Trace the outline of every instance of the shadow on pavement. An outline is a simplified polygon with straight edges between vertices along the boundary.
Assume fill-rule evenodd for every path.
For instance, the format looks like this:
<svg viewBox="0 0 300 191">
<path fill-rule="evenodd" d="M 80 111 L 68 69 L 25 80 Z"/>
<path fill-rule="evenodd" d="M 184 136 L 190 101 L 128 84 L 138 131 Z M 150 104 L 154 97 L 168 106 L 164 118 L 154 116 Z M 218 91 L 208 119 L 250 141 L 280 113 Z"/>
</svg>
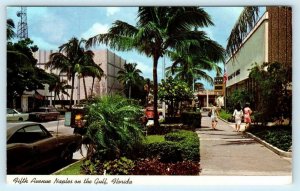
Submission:
<svg viewBox="0 0 300 191">
<path fill-rule="evenodd" d="M 258 143 L 256 141 L 252 140 L 239 140 L 241 141 L 237 140 L 239 141 L 225 141 L 228 143 L 218 144 L 221 145 L 245 145 Z"/>
</svg>

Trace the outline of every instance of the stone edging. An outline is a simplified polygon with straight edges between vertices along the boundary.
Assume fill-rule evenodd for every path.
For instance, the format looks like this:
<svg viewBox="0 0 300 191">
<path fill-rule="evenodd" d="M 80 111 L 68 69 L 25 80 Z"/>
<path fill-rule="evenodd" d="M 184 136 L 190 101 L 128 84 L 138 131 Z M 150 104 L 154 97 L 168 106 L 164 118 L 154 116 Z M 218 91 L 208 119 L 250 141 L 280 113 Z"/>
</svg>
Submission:
<svg viewBox="0 0 300 191">
<path fill-rule="evenodd" d="M 80 162 L 86 158 L 83 158 L 70 164 L 58 170 L 51 174 L 51 175 L 55 175 L 55 174 L 60 172 L 70 167 L 70 166 Z"/>
<path fill-rule="evenodd" d="M 256 141 L 263 145 L 275 153 L 281 156 L 289 158 L 292 158 L 292 152 L 287 152 L 280 149 L 263 140 L 256 136 L 251 133 L 247 132 L 244 133 L 244 134 L 249 137 L 254 139 Z M 218 117 L 219 119 L 228 124 L 232 124 L 231 123 L 219 117 Z"/>
</svg>

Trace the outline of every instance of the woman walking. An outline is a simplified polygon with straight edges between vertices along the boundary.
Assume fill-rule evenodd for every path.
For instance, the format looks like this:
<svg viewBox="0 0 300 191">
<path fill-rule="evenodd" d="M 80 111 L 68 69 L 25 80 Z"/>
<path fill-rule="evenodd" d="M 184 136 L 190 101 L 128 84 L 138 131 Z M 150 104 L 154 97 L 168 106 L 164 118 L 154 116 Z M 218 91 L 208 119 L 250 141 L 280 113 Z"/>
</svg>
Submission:
<svg viewBox="0 0 300 191">
<path fill-rule="evenodd" d="M 251 116 L 250 116 L 252 113 L 252 111 L 249 106 L 251 104 L 247 103 L 245 104 L 244 113 L 244 122 L 246 123 L 245 127 L 245 131 L 250 127 L 251 121 Z"/>
<path fill-rule="evenodd" d="M 218 122 L 217 118 L 218 114 L 218 109 L 217 111 L 216 103 L 214 103 L 212 109 L 211 108 L 211 113 L 212 127 L 213 130 L 216 130 L 216 127 Z"/>
<path fill-rule="evenodd" d="M 240 132 L 240 127 L 242 119 L 243 113 L 243 112 L 241 107 L 238 103 L 235 108 L 236 108 L 233 113 L 233 116 L 235 120 L 235 131 Z"/>
</svg>

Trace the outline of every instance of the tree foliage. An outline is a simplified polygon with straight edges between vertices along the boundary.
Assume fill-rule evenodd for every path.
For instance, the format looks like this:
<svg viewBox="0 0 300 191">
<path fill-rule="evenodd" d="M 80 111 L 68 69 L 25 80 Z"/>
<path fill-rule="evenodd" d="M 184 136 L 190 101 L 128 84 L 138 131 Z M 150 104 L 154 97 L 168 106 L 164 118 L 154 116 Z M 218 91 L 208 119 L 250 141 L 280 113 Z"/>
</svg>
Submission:
<svg viewBox="0 0 300 191">
<path fill-rule="evenodd" d="M 290 65 L 277 62 L 272 63 L 264 63 L 260 66 L 256 64 L 256 66 L 252 68 L 249 77 L 255 80 L 256 86 L 259 93 L 259 99 L 257 107 L 258 111 L 263 115 L 262 119 L 268 120 L 281 119 L 282 117 L 292 119 L 292 92 L 291 88 L 292 76 L 292 69 Z"/>
<path fill-rule="evenodd" d="M 33 52 L 37 51 L 38 47 L 35 45 L 33 45 L 33 41 L 28 38 L 19 41 L 15 43 L 11 42 L 7 42 L 7 100 L 8 104 L 12 107 L 13 99 L 22 95 L 25 90 L 30 91 L 40 89 L 44 89 L 44 84 L 50 84 L 53 79 L 52 76 L 36 66 L 37 60 L 33 56 Z"/>
<path fill-rule="evenodd" d="M 118 73 L 118 80 L 125 86 L 125 90 L 129 90 L 125 92 L 126 94 L 127 96 L 128 94 L 129 99 L 131 98 L 132 88 L 134 86 L 141 85 L 143 81 L 143 77 L 140 74 L 143 72 L 135 67 L 137 67 L 137 64 L 135 63 L 130 63 L 126 64 L 125 62 L 124 66 L 124 70 L 120 70 Z"/>
<path fill-rule="evenodd" d="M 165 101 L 166 103 L 169 107 L 169 112 L 173 117 L 177 112 L 179 108 L 179 104 L 181 101 L 185 101 L 190 99 L 193 95 L 191 90 L 189 86 L 186 82 L 176 79 L 173 79 L 173 77 L 169 76 L 166 80 L 162 80 L 160 86 L 159 84 L 158 96 L 161 101 Z"/>
<path fill-rule="evenodd" d="M 252 93 L 251 93 L 245 89 L 237 89 L 231 94 L 227 97 L 226 110 L 230 112 L 233 112 L 235 108 L 236 110 L 236 106 L 238 103 L 241 107 L 245 106 L 245 105 L 247 102 L 251 104 L 249 105 L 253 105 L 254 98 L 253 97 Z"/>
</svg>

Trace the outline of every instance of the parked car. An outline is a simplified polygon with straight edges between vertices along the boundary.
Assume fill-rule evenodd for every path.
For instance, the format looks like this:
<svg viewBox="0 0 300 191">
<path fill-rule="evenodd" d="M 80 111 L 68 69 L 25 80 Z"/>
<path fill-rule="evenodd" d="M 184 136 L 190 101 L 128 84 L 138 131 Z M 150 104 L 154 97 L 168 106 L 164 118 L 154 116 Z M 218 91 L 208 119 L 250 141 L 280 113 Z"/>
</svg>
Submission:
<svg viewBox="0 0 300 191">
<path fill-rule="evenodd" d="M 60 114 L 57 110 L 56 108 L 52 107 L 39 107 L 37 111 L 29 113 L 29 120 L 32 121 L 46 121 L 57 120 Z"/>
<path fill-rule="evenodd" d="M 7 113 L 6 115 L 7 121 L 24 121 L 28 120 L 29 116 L 29 114 L 27 113 L 21 113 L 16 110 L 11 108 L 7 108 Z"/>
<path fill-rule="evenodd" d="M 52 135 L 44 126 L 39 123 L 31 122 L 23 122 L 21 123 L 15 123 L 8 124 L 7 131 L 7 174 L 27 174 L 35 170 L 46 166 L 51 164 L 56 161 L 69 162 L 72 160 L 74 152 L 80 149 L 82 141 L 82 136 L 74 134 L 68 135 Z"/>
</svg>

